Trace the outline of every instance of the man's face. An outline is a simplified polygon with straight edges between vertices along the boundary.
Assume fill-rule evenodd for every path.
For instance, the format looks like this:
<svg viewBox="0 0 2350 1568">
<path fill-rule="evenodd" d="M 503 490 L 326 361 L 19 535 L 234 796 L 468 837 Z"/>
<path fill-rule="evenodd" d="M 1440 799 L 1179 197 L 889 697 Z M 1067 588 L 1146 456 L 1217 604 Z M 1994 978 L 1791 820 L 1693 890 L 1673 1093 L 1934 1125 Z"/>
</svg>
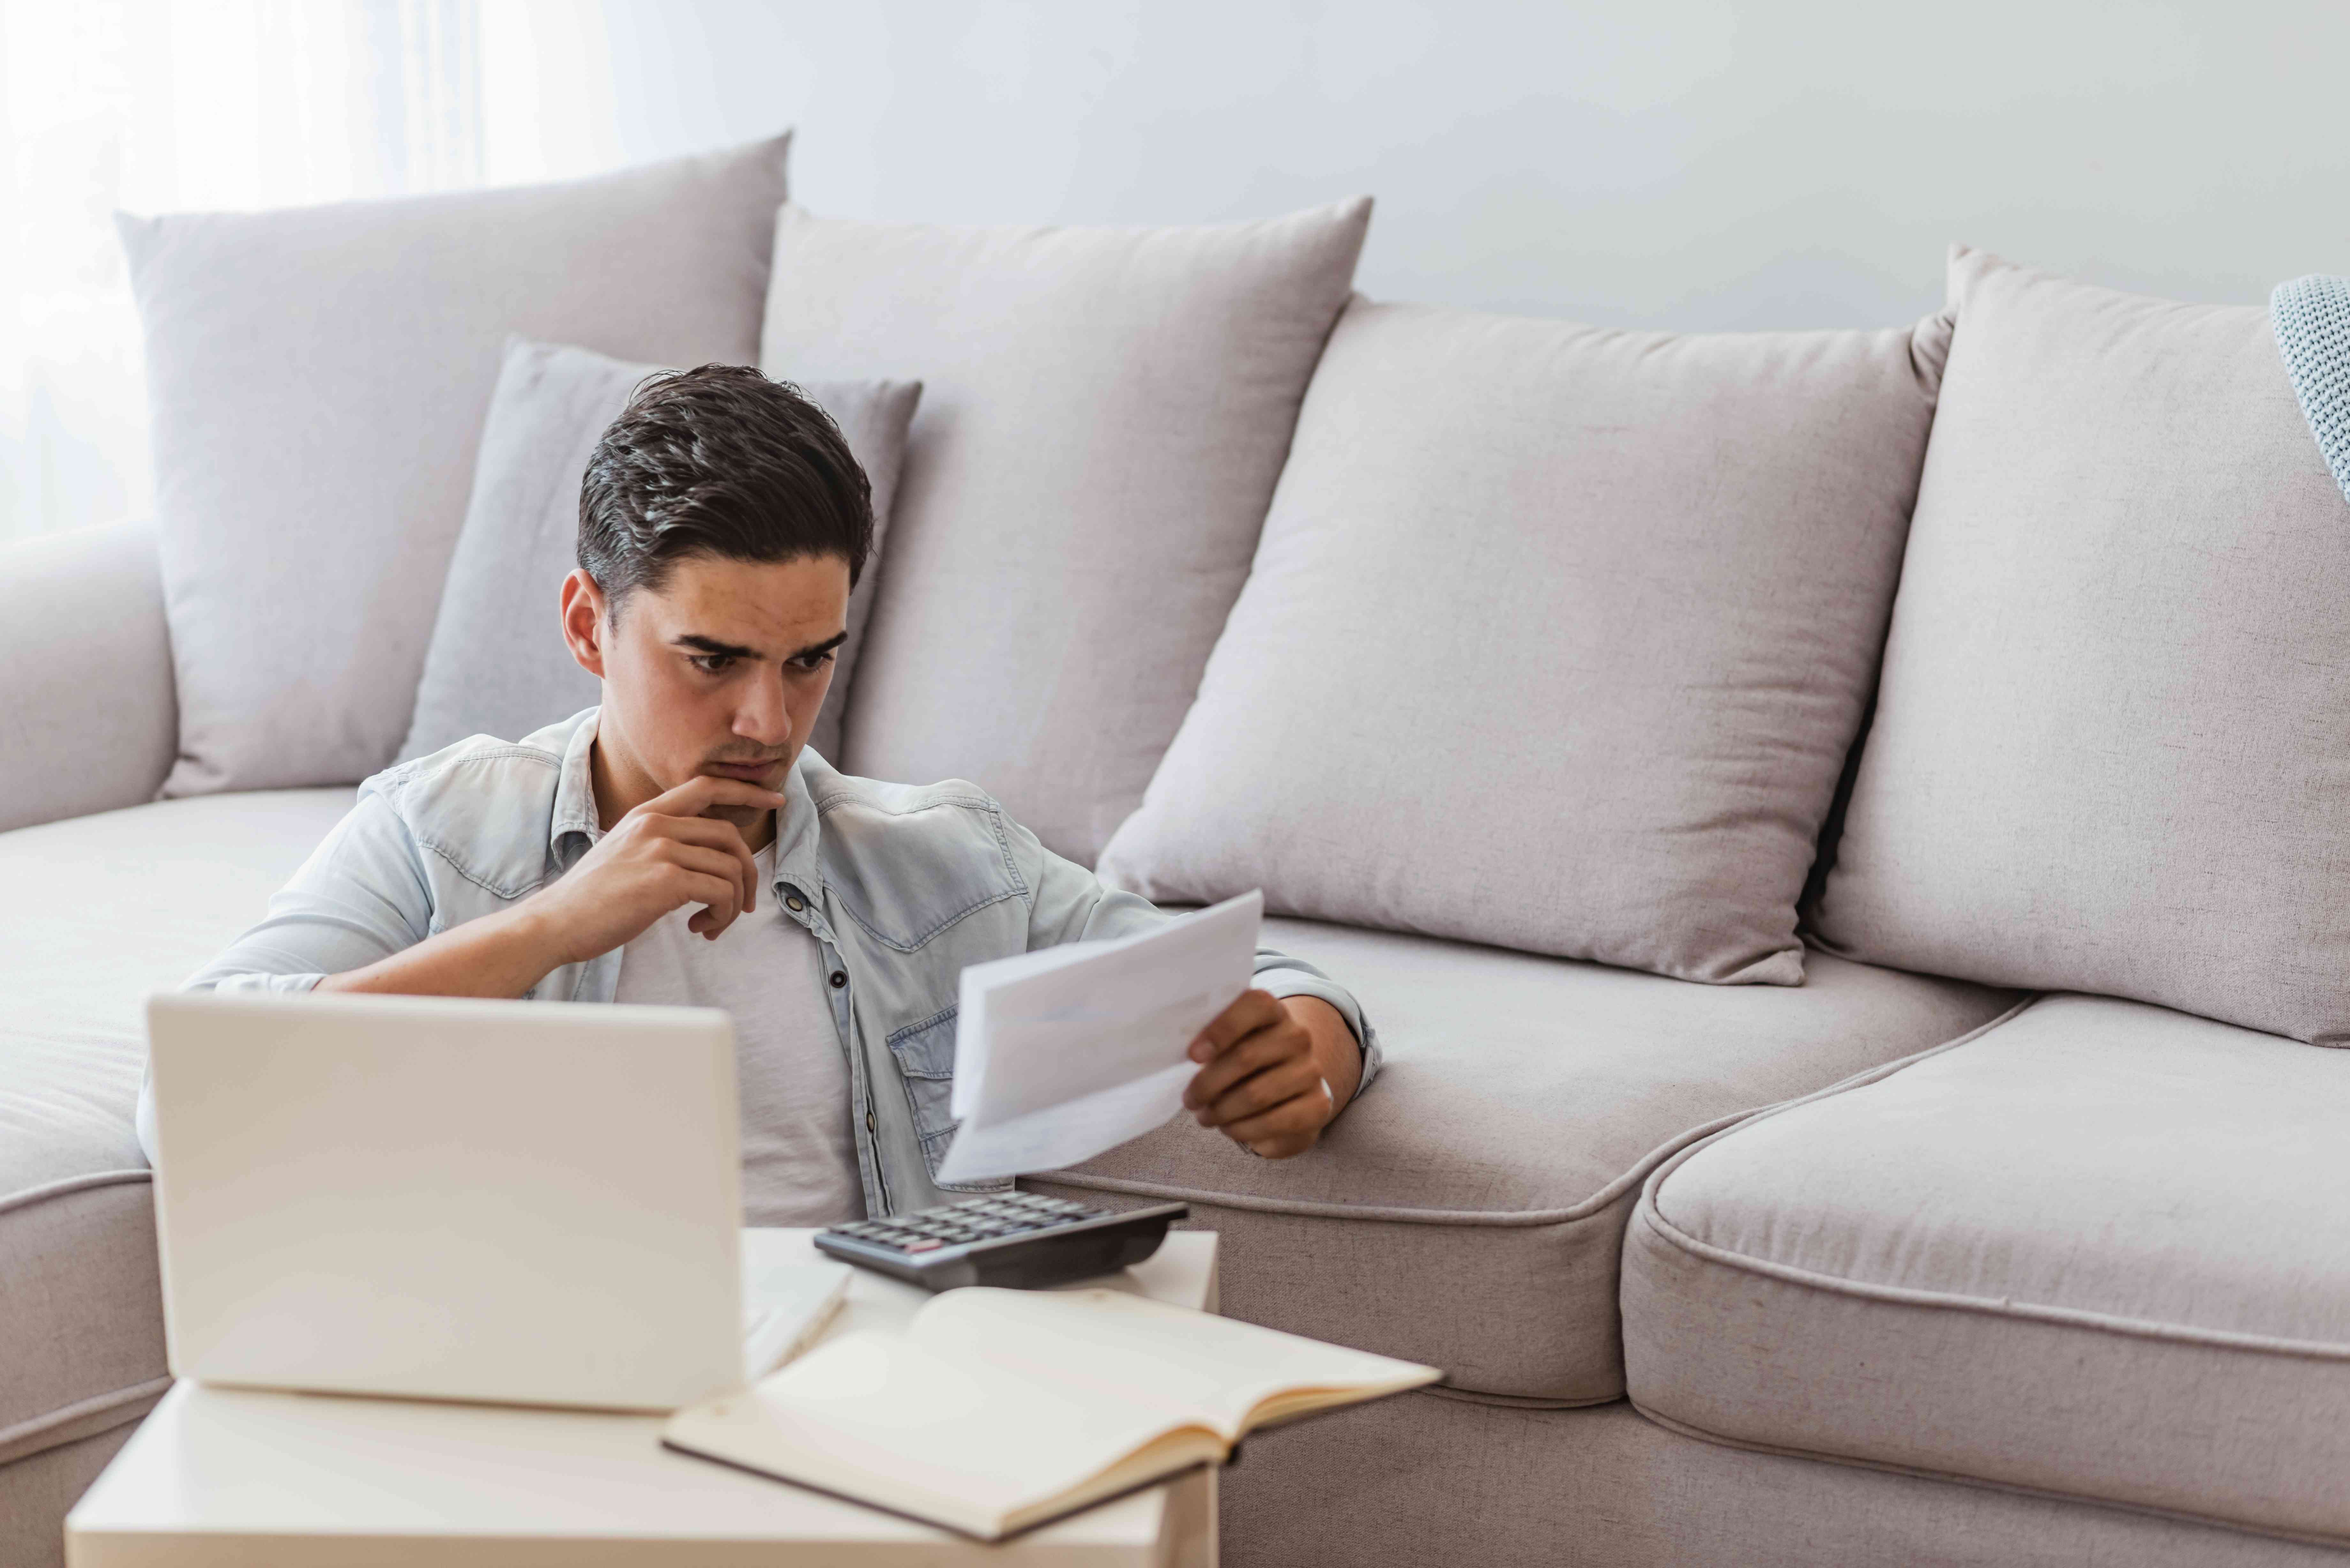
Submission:
<svg viewBox="0 0 2350 1568">
<path fill-rule="evenodd" d="M 846 559 L 820 555 L 769 564 L 700 556 L 679 560 L 660 589 L 640 588 L 624 597 L 616 614 L 584 572 L 575 572 L 564 589 L 565 632 L 579 662 L 605 682 L 598 735 L 599 804 L 612 816 L 702 774 L 734 777 L 777 791 L 805 744 L 829 689 L 837 649 L 845 639 L 849 581 Z M 764 828 L 764 814 L 744 809 L 724 812 L 748 831 Z"/>
</svg>

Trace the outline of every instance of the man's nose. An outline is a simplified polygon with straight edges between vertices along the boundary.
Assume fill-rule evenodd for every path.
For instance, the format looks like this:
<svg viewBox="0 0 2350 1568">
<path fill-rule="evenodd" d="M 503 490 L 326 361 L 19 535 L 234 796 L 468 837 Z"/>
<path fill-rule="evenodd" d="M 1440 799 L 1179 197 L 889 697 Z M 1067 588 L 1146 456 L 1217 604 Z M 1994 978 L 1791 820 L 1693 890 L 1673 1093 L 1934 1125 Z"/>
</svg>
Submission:
<svg viewBox="0 0 2350 1568">
<path fill-rule="evenodd" d="M 762 670 L 758 680 L 752 683 L 734 720 L 733 730 L 739 737 L 754 740 L 765 746 L 782 746 L 792 737 L 792 718 L 781 670 L 770 667 Z"/>
</svg>

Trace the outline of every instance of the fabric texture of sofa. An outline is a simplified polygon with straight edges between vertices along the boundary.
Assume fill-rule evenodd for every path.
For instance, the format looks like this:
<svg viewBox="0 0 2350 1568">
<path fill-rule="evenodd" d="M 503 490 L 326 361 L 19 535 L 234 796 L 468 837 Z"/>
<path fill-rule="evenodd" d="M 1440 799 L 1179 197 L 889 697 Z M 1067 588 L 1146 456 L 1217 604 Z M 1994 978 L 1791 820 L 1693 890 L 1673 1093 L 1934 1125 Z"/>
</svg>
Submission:
<svg viewBox="0 0 2350 1568">
<path fill-rule="evenodd" d="M 1999 983 L 2118 994 L 2328 1044 L 2350 1044 L 2349 729 L 2350 625 L 2335 610 L 2350 595 L 2349 509 L 2296 400 L 2265 308 L 2178 304 L 2080 284 L 1961 249 L 1949 265 L 1949 297 L 1966 327 L 1955 334 L 1887 648 L 1877 712 L 1816 922 L 1828 946 L 1853 957 Z"/>
<path fill-rule="evenodd" d="M 146 343 L 164 584 L 181 708 L 179 748 L 167 794 L 345 783 L 389 763 L 405 733 L 442 586 L 467 504 L 475 448 L 510 334 L 661 364 L 748 361 L 755 352 L 775 206 L 784 199 L 787 136 L 738 149 L 563 183 L 262 213 L 173 214 L 120 221 Z"/>
<path fill-rule="evenodd" d="M 2338 1176 L 2350 1056 L 2136 1002 L 2057 994 L 1972 1037 L 1741 1124 L 1674 1158 L 1651 1177 L 1632 1225 L 1624 1263 L 1628 1385 L 1638 1407 L 1696 1434 L 1756 1446 L 2105 1501 L 2289 1534 L 2350 1539 L 2350 1211 Z"/>
<path fill-rule="evenodd" d="M 2325 888 L 2345 835 L 2334 599 L 2306 592 L 2350 552 L 2350 504 L 2328 509 L 2269 417 L 2292 400 L 2233 318 L 1960 257 L 1952 311 L 1929 331 L 1857 335 L 1911 439 L 1856 442 L 1817 495 L 1805 489 L 1806 422 L 1741 404 L 1806 386 L 1807 349 L 1478 320 L 1472 336 L 1630 356 L 1617 369 L 1770 361 L 1773 374 L 1573 420 L 1514 417 L 1480 455 L 1544 483 L 1492 483 L 1427 549 L 1473 547 L 1483 576 L 1590 573 L 1567 594 L 1511 583 L 1509 636 L 1544 637 L 1544 605 L 1639 606 L 1673 662 L 1648 701 L 1684 720 L 1728 692 L 1804 714 L 1803 801 L 1772 805 L 1773 749 L 1649 753 L 1621 718 L 1578 732 L 1572 681 L 1477 690 L 1484 742 L 1562 761 L 1511 774 L 1510 821 L 1526 840 L 1506 916 L 1573 917 L 1574 893 L 1538 881 L 1606 856 L 1605 831 L 1565 852 L 1581 787 L 1712 805 L 1645 825 L 1638 855 L 1701 889 L 1752 812 L 1771 814 L 1773 900 L 1809 862 L 1813 919 L 1799 976 L 1730 967 L 1704 982 L 1566 957 L 1503 919 L 1471 940 L 1477 867 L 1426 865 L 1415 812 L 1478 813 L 1479 794 L 1371 691 L 1338 715 L 1347 742 L 1385 747 L 1384 799 L 1340 815 L 1285 772 L 1253 841 L 1353 878 L 1313 896 L 1362 926 L 1276 919 L 1270 937 L 1355 987 L 1388 1049 L 1384 1075 L 1306 1156 L 1266 1163 L 1181 1120 L 1039 1186 L 1068 1193 L 1180 1197 L 1224 1238 L 1224 1308 L 1245 1318 L 1443 1365 L 1448 1385 L 1253 1439 L 1226 1483 L 1226 1559 L 1263 1564 L 2350 1564 L 2350 1195 L 2334 1152 L 2350 1057 L 2318 1045 L 2343 967 Z M 970 232 L 780 218 L 790 269 L 745 259 L 779 230 L 780 143 L 611 187 L 619 223 L 694 202 L 727 290 L 703 327 L 786 373 L 924 380 L 866 656 L 843 718 L 847 753 L 1010 783 L 1067 847 L 1090 856 L 1148 799 L 1128 844 L 1139 877 L 1217 860 L 1216 807 L 1178 774 L 1246 805 L 1264 737 L 1252 660 L 1322 659 L 1281 543 L 1306 518 L 1331 541 L 1425 473 L 1348 495 L 1313 410 L 1350 403 L 1313 381 L 1368 217 L 1361 202 L 1236 230 Z M 230 679 L 189 703 L 155 529 L 125 525 L 0 550 L 0 1563 L 58 1563 L 62 1514 L 167 1384 L 147 1175 L 131 1132 L 146 994 L 176 984 L 245 926 L 347 806 L 358 772 L 399 740 L 407 697 L 283 758 L 252 737 L 333 700 L 331 680 L 282 711 L 240 712 Z M 2152 409 L 2241 389 L 2225 421 L 2116 474 L 2093 389 L 2119 364 Z M 372 540 L 382 559 L 446 558 L 479 430 L 435 414 L 413 458 L 436 465 L 412 537 Z M 2022 539 L 1988 441 L 2026 400 L 2033 456 L 2076 505 Z M 1872 522 L 1854 549 L 1755 601 L 1741 558 L 1790 571 L 1800 533 L 1856 493 Z M 449 253 L 486 208 L 395 213 L 421 298 L 463 287 Z M 1670 970 L 1703 900 L 1618 901 L 1619 961 Z M 1741 432 L 1704 472 L 1775 475 L 1773 507 L 1741 511 L 1739 485 L 1651 474 L 1689 430 Z M 548 333 L 486 292 L 458 314 L 476 416 L 506 331 Z M 1062 611 L 1089 639 L 1130 629 L 1117 657 L 1061 681 L 1024 635 Z M 1246 434 L 1182 505 L 1128 506 L 1137 483 L 1223 441 L 1238 409 Z M 369 586 L 418 662 L 441 585 L 410 570 Z M 2043 636 L 2056 610 L 2158 646 L 2172 673 Z M 2148 548 L 2113 495 L 2204 498 Z M 1439 624 L 1492 630 L 1477 572 L 1445 571 Z M 307 389 L 329 425 L 366 400 L 330 356 Z M 298 214 L 235 232 L 234 256 L 324 231 Z M 1415 573 L 1409 505 L 1360 561 Z M 1970 315 L 1986 278 L 2048 313 L 2020 340 L 2005 306 Z M 585 233 L 604 220 L 581 185 L 532 199 Z M 1640 550 L 1643 495 L 1679 506 L 1664 552 Z M 2274 897 L 2244 948 L 2238 864 Z M 1442 920 L 1415 920 L 1409 889 L 1451 876 Z M 281 767 L 321 787 L 201 793 Z M 1785 615 L 1832 566 L 1836 616 Z M 219 493 L 162 521 L 184 553 Z M 2201 524 L 2233 526 L 2206 577 L 2191 570 Z M 2245 553 L 2274 534 L 2306 568 L 2282 574 Z M 308 265 L 397 265 L 364 246 L 327 246 Z M 2227 671 L 2298 670 L 2307 670 L 2227 698 Z M 646 359 L 675 358 L 662 341 L 587 343 Z M 2257 515 L 2210 510 L 2235 474 Z M 1048 389 L 1043 429 L 1004 400 Z M 1012 330 L 1034 363 L 980 350 Z M 1468 657 L 1428 691 L 1485 678 Z M 1826 802 L 1842 773 L 1850 838 Z M 1619 548 L 1553 536 L 1606 527 Z M 203 385 L 182 358 L 166 395 Z"/>
<path fill-rule="evenodd" d="M 62 1511 L 168 1386 L 149 1174 L 130 1125 L 145 1060 L 143 1002 L 153 991 L 175 987 L 248 924 L 352 802 L 350 789 L 224 794 L 104 811 L 0 835 L 0 991 L 9 1004 L 0 1036 L 0 1563 L 35 1564 L 57 1561 Z M 102 540 L 88 581 L 101 587 L 111 577 Z M 14 585 L 0 575 L 0 598 L 15 608 Z"/>
<path fill-rule="evenodd" d="M 1563 323 L 1357 300 L 1341 320 L 1315 375 L 1248 578 L 1151 787 L 1102 854 L 1103 874 L 1162 900 L 1209 902 L 1261 886 L 1274 912 L 1475 940 L 1714 982 L 1797 984 L 1804 973 L 1796 907 L 1873 681 L 1951 327 L 1939 316 L 1907 330 L 1694 335 L 1606 331 Z"/>
<path fill-rule="evenodd" d="M 1221 1232 L 1225 1308 L 1257 1322 L 1446 1367 L 1449 1389 L 1555 1407 L 1602 1403 L 1624 1396 L 1617 1291 L 1622 1238 L 1645 1176 L 1684 1141 L 1751 1111 L 1961 1036 L 2012 1008 L 2013 994 L 1816 956 L 1803 987 L 1706 987 L 1637 972 L 1402 934 L 1274 919 L 1267 940 L 1347 981 L 1381 1032 L 1385 1075 L 1401 1075 L 1355 1105 L 1317 1147 L 1288 1162 L 1266 1162 L 1181 1120 L 1051 1181 L 1048 1190 L 1186 1199 L 1197 1223 Z"/>
</svg>

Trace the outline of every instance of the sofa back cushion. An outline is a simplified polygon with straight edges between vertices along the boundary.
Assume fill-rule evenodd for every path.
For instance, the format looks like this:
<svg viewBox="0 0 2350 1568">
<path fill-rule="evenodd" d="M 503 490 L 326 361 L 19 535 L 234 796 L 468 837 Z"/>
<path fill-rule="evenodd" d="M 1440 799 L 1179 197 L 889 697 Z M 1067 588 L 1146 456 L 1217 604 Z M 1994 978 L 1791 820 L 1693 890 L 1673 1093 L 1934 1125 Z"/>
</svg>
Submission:
<svg viewBox="0 0 2350 1568">
<path fill-rule="evenodd" d="M 785 140 L 568 183 L 250 213 L 196 213 L 120 220 L 144 329 L 152 414 L 161 571 L 179 688 L 181 753 L 165 794 L 355 781 L 391 762 L 405 734 L 447 567 L 464 513 L 479 436 L 509 333 L 579 344 L 634 360 L 682 365 L 754 358 L 775 210 L 785 198 Z"/>
<path fill-rule="evenodd" d="M 401 759 L 421 756 L 477 733 L 514 740 L 600 701 L 600 682 L 575 662 L 561 631 L 558 610 L 561 586 L 575 566 L 580 493 L 588 459 L 639 383 L 662 367 L 614 359 L 585 349 L 515 338 L 510 342 L 483 431 L 471 502 L 448 573 Z M 839 711 L 850 683 L 886 542 L 889 514 L 907 430 L 921 389 L 919 382 L 811 382 L 800 388 L 837 422 L 871 484 L 875 546 L 847 605 L 847 639 L 838 650 L 829 696 L 806 742 L 828 759 L 837 753 Z"/>
<path fill-rule="evenodd" d="M 992 791 L 1051 848 L 1087 863 L 1137 802 L 1191 698 L 1208 653 L 1243 580 L 1313 367 L 1347 296 L 1370 205 L 1363 199 L 1269 222 L 1174 229 L 973 228 L 826 220 L 789 208 L 779 217 L 762 361 L 771 373 L 833 379 L 919 375 L 925 386 L 893 518 L 891 547 L 846 721 L 841 764 L 851 773 L 912 782 L 967 776 Z"/>
<path fill-rule="evenodd" d="M 2350 514 L 2297 405 L 2263 309 L 2178 304 L 2070 282 L 1961 249 L 1949 271 L 1958 323 L 1888 642 L 1878 707 L 1814 923 L 1826 946 L 1866 960 L 2003 984 L 2114 993 L 2308 1040 L 2350 1043 Z"/>
<path fill-rule="evenodd" d="M 1711 981 L 1801 982 L 1795 908 L 1875 672 L 1929 421 L 1947 323 L 1910 330 L 1701 336 L 1629 333 L 1419 306 L 1357 303 L 1338 327 L 1314 382 L 1253 570 L 1177 741 L 1103 859 L 1105 872 L 1155 898 L 1203 900 L 1259 884 L 1282 912 L 1493 943 Z"/>
</svg>

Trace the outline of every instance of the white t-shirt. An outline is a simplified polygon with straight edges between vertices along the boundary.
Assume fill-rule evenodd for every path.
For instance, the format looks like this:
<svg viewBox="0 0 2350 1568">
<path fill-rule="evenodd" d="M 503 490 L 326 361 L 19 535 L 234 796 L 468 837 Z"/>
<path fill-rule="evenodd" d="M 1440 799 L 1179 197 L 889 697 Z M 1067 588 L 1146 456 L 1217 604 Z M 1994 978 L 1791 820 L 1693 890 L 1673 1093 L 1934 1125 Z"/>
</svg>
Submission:
<svg viewBox="0 0 2350 1568">
<path fill-rule="evenodd" d="M 822 950 L 814 937 L 785 912 L 774 892 L 774 848 L 758 852 L 757 907 L 712 942 L 687 929 L 699 906 L 684 907 L 662 918 L 624 948 L 614 999 L 617 1002 L 718 1007 L 733 1018 L 737 1040 L 744 1224 L 763 1226 L 821 1226 L 865 1217 L 852 1128 L 849 1076 L 829 1002 Z"/>
</svg>

